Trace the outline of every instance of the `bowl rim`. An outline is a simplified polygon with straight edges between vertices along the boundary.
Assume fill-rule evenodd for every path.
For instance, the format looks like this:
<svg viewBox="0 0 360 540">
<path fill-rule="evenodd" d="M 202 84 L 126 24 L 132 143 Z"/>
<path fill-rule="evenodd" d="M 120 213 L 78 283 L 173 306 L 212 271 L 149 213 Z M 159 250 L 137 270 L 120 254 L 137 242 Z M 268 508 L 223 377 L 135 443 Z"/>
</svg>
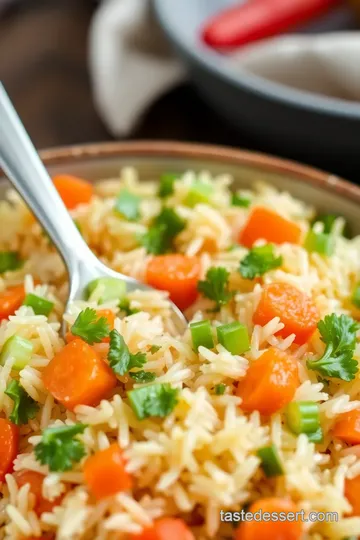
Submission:
<svg viewBox="0 0 360 540">
<path fill-rule="evenodd" d="M 360 120 L 360 104 L 339 98 L 330 97 L 299 89 L 295 89 L 240 69 L 238 74 L 225 63 L 219 63 L 220 54 L 206 46 L 189 48 L 179 36 L 173 23 L 166 18 L 163 10 L 164 0 L 154 0 L 154 9 L 158 22 L 166 35 L 185 55 L 193 58 L 204 68 L 208 70 L 214 75 L 226 80 L 230 84 L 238 87 L 240 86 L 264 98 L 270 99 L 278 103 L 286 104 L 294 108 L 305 110 L 315 113 L 327 114 L 332 117 L 339 117 L 354 121 Z"/>
<path fill-rule="evenodd" d="M 75 162 L 87 159 L 98 159 L 136 156 L 145 157 L 199 159 L 220 163 L 256 167 L 270 172 L 290 175 L 305 183 L 330 192 L 356 203 L 360 204 L 360 187 L 348 181 L 330 173 L 297 162 L 266 154 L 223 146 L 162 140 L 154 141 L 140 141 L 94 143 L 70 146 L 58 147 L 42 150 L 40 154 L 44 162 L 48 166 L 60 165 L 69 162 Z"/>
</svg>

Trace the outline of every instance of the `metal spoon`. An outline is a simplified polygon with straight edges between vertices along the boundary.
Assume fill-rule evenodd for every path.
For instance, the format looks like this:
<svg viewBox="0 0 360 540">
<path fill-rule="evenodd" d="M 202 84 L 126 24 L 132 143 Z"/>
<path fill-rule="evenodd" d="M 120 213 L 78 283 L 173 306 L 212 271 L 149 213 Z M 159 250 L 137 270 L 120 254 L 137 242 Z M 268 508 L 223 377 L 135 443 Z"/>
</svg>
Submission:
<svg viewBox="0 0 360 540">
<path fill-rule="evenodd" d="M 63 259 L 68 271 L 70 283 L 70 291 L 67 305 L 78 299 L 83 299 L 86 287 L 92 280 L 102 277 L 116 278 L 125 282 L 128 292 L 136 290 L 152 290 L 151 288 L 132 278 L 116 272 L 104 265 L 94 254 L 86 244 L 65 207 L 10 100 L 3 86 L 0 83 L 0 164 L 14 186 L 21 195 L 52 240 Z M 182 332 L 186 327 L 186 320 L 182 312 L 171 302 L 173 321 L 177 331 Z"/>
</svg>

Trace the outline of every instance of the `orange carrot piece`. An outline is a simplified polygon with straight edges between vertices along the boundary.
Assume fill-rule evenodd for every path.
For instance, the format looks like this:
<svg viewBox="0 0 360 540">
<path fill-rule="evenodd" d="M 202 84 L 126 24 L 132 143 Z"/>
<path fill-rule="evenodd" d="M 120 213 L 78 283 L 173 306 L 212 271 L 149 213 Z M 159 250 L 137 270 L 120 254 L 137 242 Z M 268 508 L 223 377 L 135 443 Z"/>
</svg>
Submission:
<svg viewBox="0 0 360 540">
<path fill-rule="evenodd" d="M 300 519 L 295 521 L 285 520 L 287 521 L 254 521 L 244 521 L 238 528 L 235 533 L 235 540 L 258 540 L 262 539 L 281 540 L 301 540 L 303 533 L 303 526 Z M 278 516 L 280 512 L 286 514 L 296 514 L 299 510 L 295 503 L 286 499 L 272 497 L 257 500 L 249 507 L 248 512 L 254 514 L 261 510 L 263 515 L 266 512 L 271 514 L 275 512 Z M 294 520 L 293 515 L 290 520 Z"/>
<path fill-rule="evenodd" d="M 6 419 L 0 417 L 0 483 L 3 481 L 6 474 L 11 472 L 13 467 L 13 462 L 16 457 L 18 452 L 19 442 L 19 431 L 18 427 Z"/>
<path fill-rule="evenodd" d="M 54 397 L 68 409 L 72 410 L 79 404 L 95 406 L 116 386 L 117 380 L 115 375 L 109 366 L 103 361 L 92 347 L 80 339 L 77 338 L 69 343 L 59 352 L 54 357 L 46 367 L 43 372 L 43 381 L 46 388 Z"/>
<path fill-rule="evenodd" d="M 20 285 L 7 288 L 6 290 L 0 293 L 0 321 L 7 318 L 15 313 L 15 312 L 22 304 L 25 298 L 25 292 L 24 285 Z"/>
<path fill-rule="evenodd" d="M 262 239 L 272 243 L 279 244 L 288 243 L 297 244 L 301 244 L 302 230 L 296 223 L 284 218 L 273 210 L 263 207 L 255 207 L 251 213 L 246 223 L 239 236 L 239 242 L 250 249 L 257 240 Z"/>
<path fill-rule="evenodd" d="M 177 540 L 195 540 L 195 537 L 186 524 L 182 519 L 169 517 L 166 517 L 155 520 L 153 526 L 145 529 L 139 534 L 132 535 L 132 540 L 168 540 L 172 539 Z"/>
<path fill-rule="evenodd" d="M 299 378 L 297 361 L 287 353 L 275 348 L 271 348 L 266 351 L 256 360 L 252 362 L 244 378 L 239 383 L 237 389 L 237 395 L 242 398 L 242 402 L 240 406 L 244 411 L 251 412 L 257 410 L 264 415 L 269 415 L 274 413 L 281 409 L 292 400 L 295 392 L 300 383 Z"/>
<path fill-rule="evenodd" d="M 133 540 L 168 540 L 172 539 L 177 540 L 195 540 L 195 537 L 186 524 L 182 519 L 169 517 L 166 517 L 155 520 L 153 526 L 145 529 L 140 534 L 131 536 Z"/>
<path fill-rule="evenodd" d="M 169 292 L 170 298 L 182 311 L 186 309 L 197 299 L 197 284 L 200 277 L 200 265 L 197 257 L 190 257 L 180 254 L 171 254 L 154 257 L 149 263 L 146 272 L 146 282 L 151 286 L 160 290 L 164 290 Z"/>
<path fill-rule="evenodd" d="M 92 184 L 85 180 L 71 175 L 58 175 L 53 177 L 53 182 L 63 201 L 66 207 L 70 210 L 75 208 L 79 205 L 89 203 L 94 193 L 94 188 Z"/>
<path fill-rule="evenodd" d="M 132 480 L 131 476 L 125 469 L 125 462 L 122 451 L 118 444 L 114 443 L 107 448 L 99 451 L 87 459 L 84 465 L 84 478 L 89 490 L 96 499 L 101 499 L 115 494 L 119 492 L 131 489 L 132 485 Z"/>
<path fill-rule="evenodd" d="M 356 516 L 360 516 L 360 475 L 353 478 L 345 480 L 345 495 L 352 507 L 352 515 Z"/>
<path fill-rule="evenodd" d="M 308 341 L 316 329 L 318 321 L 320 320 L 320 314 L 312 298 L 292 285 L 285 283 L 272 283 L 265 286 L 258 306 L 253 316 L 253 323 L 263 326 L 275 317 L 279 317 L 285 327 L 277 333 L 284 338 L 293 333 L 296 335 L 295 342 L 298 344 L 303 344 Z"/>
<path fill-rule="evenodd" d="M 51 501 L 44 498 L 42 493 L 43 481 L 45 477 L 41 474 L 37 472 L 29 470 L 22 470 L 14 473 L 15 480 L 19 488 L 27 484 L 31 485 L 30 486 L 30 493 L 32 493 L 35 499 L 34 510 L 36 514 L 40 517 L 42 513 L 47 512 L 52 512 L 53 508 L 60 505 L 65 494 L 63 494 Z"/>
<path fill-rule="evenodd" d="M 360 410 L 354 410 L 342 414 L 340 418 L 335 425 L 333 429 L 333 435 L 344 442 L 351 445 L 360 444 Z"/>
<path fill-rule="evenodd" d="M 97 313 L 98 317 L 97 320 L 102 317 L 106 318 L 110 328 L 110 331 L 114 329 L 115 318 L 116 318 L 115 314 L 112 310 L 106 309 L 102 309 L 104 310 L 98 310 Z M 78 338 L 71 333 L 71 331 L 67 331 L 65 337 L 65 341 L 68 343 Z M 110 340 L 109 336 L 104 338 L 103 338 L 102 342 L 107 344 Z"/>
</svg>

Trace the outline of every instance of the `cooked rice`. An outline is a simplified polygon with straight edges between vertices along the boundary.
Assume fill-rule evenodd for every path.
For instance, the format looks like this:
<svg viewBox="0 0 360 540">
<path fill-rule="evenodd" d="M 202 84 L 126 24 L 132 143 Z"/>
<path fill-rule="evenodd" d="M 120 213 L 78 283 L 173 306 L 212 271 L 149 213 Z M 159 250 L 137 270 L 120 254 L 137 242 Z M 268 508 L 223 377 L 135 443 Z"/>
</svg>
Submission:
<svg viewBox="0 0 360 540">
<path fill-rule="evenodd" d="M 176 239 L 177 252 L 199 257 L 202 277 L 210 266 L 225 266 L 229 271 L 234 298 L 214 316 L 206 312 L 213 303 L 201 297 L 186 313 L 190 319 L 212 318 L 213 332 L 219 323 L 238 320 L 248 326 L 251 342 L 250 351 L 242 356 L 233 355 L 219 344 L 213 351 L 201 346 L 197 354 L 193 351 L 190 332 L 174 338 L 167 293 L 136 291 L 129 294 L 130 308 L 140 312 L 127 316 L 120 312 L 115 301 L 99 306 L 102 290 L 95 290 L 88 302 L 75 302 L 63 317 L 70 325 L 85 306 L 114 310 L 117 315 L 115 325 L 132 352 L 147 351 L 155 344 L 159 349 L 150 354 L 145 369 L 156 373 L 157 382 L 168 382 L 180 389 L 179 404 L 167 418 L 137 419 L 126 398 L 126 391 L 134 385 L 126 376 L 120 377 L 118 387 L 108 400 L 102 400 L 97 407 L 78 405 L 73 413 L 58 404 L 42 383 L 42 370 L 62 347 L 61 322 L 68 289 L 66 273 L 61 259 L 17 194 L 10 191 L 7 201 L 0 201 L 0 250 L 18 250 L 26 262 L 23 268 L 0 276 L 0 291 L 24 281 L 26 291 L 51 299 L 56 304 L 49 318 L 34 314 L 32 308 L 23 306 L 0 325 L 0 349 L 8 338 L 16 334 L 33 341 L 34 351 L 30 364 L 19 372 L 12 370 L 12 358 L 0 367 L 0 404 L 2 415 L 8 417 L 12 409 L 12 401 L 3 393 L 11 380 L 18 379 L 25 390 L 40 406 L 37 416 L 21 429 L 21 450 L 14 464 L 15 471 L 30 469 L 44 474 L 43 497 L 52 500 L 65 493 L 62 504 L 38 518 L 34 510 L 34 500 L 28 485 L 18 488 L 13 474 L 8 474 L 1 488 L 0 511 L 0 538 L 19 540 L 31 535 L 40 538 L 43 533 L 53 532 L 59 540 L 97 540 L 128 539 L 162 515 L 182 516 L 190 525 L 197 540 L 228 539 L 233 535 L 230 525 L 220 521 L 220 511 L 238 511 L 247 503 L 262 496 L 274 495 L 292 498 L 305 511 L 339 512 L 338 523 L 306 523 L 305 538 L 316 540 L 360 536 L 360 517 L 350 517 L 351 507 L 344 494 L 344 481 L 360 474 L 360 451 L 352 453 L 342 442 L 332 440 L 330 431 L 340 414 L 360 407 L 360 375 L 351 382 L 331 382 L 326 388 L 306 366 L 306 355 L 321 355 L 324 346 L 317 332 L 305 346 L 294 345 L 295 334 L 283 339 L 275 334 L 285 326 L 277 316 L 263 327 L 253 324 L 252 319 L 262 292 L 262 285 L 244 280 L 236 270 L 247 250 L 239 246 L 229 251 L 250 210 L 230 205 L 230 179 L 226 174 L 213 179 L 208 173 L 201 173 L 201 180 L 214 186 L 211 202 L 190 208 L 183 203 L 196 173 L 188 172 L 175 182 L 174 194 L 167 200 L 188 223 Z M 156 182 L 142 183 L 132 168 L 123 169 L 120 177 L 99 183 L 96 195 L 91 202 L 72 211 L 72 216 L 79 222 L 84 238 L 103 261 L 115 269 L 141 280 L 150 257 L 137 240 L 161 208 Z M 294 396 L 295 401 L 311 400 L 319 403 L 324 442 L 315 446 L 303 434 L 297 437 L 286 430 L 281 412 L 264 419 L 258 412 L 244 414 L 239 406 L 241 400 L 233 394 L 234 384 L 245 375 L 249 365 L 271 346 L 290 351 L 299 362 L 300 385 Z M 348 241 L 341 234 L 345 222 L 340 218 L 335 222 L 336 250 L 330 258 L 308 253 L 303 247 L 290 244 L 276 245 L 276 254 L 284 257 L 282 266 L 265 274 L 263 283 L 278 281 L 292 284 L 313 296 L 322 317 L 332 312 L 348 314 L 359 320 L 360 312 L 348 301 L 360 273 L 360 236 Z M 116 440 L 124 452 L 128 470 L 135 478 L 133 490 L 96 502 L 88 492 L 79 462 L 68 472 L 52 473 L 35 459 L 33 448 L 41 439 L 41 431 L 48 426 L 69 424 L 79 421 L 88 425 L 81 438 L 88 454 L 106 448 Z M 314 214 L 313 209 L 290 195 L 259 182 L 252 191 L 244 191 L 243 195 L 251 197 L 251 205 L 267 206 L 298 223 L 305 233 Z M 128 222 L 113 213 L 114 200 L 122 186 L 143 197 L 140 222 Z M 267 480 L 260 471 L 256 449 L 272 442 L 276 446 L 284 462 L 284 476 Z M 221 383 L 228 385 L 224 395 L 214 395 L 213 387 Z M 97 350 L 106 354 L 107 344 L 97 344 Z M 354 357 L 360 361 L 360 341 Z M 46 284 L 34 286 L 34 277 Z"/>
</svg>

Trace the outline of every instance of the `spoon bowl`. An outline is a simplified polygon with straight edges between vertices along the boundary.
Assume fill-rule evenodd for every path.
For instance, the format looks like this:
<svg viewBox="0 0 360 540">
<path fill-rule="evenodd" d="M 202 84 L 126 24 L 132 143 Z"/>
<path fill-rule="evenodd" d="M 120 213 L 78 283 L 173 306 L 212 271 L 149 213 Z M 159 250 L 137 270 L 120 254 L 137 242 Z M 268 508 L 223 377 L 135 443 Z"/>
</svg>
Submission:
<svg viewBox="0 0 360 540">
<path fill-rule="evenodd" d="M 70 289 L 67 307 L 75 300 L 83 299 L 87 287 L 90 282 L 99 278 L 113 278 L 123 281 L 126 286 L 126 292 L 137 290 L 153 290 L 152 288 L 132 278 L 114 271 L 102 263 L 89 248 L 72 220 L 36 150 L 33 145 L 4 88 L 0 83 L 0 164 L 10 181 L 23 198 L 53 242 L 63 259 L 69 274 Z M 175 304 L 170 302 L 173 326 L 179 334 L 184 331 L 187 325 L 185 317 Z"/>
</svg>

